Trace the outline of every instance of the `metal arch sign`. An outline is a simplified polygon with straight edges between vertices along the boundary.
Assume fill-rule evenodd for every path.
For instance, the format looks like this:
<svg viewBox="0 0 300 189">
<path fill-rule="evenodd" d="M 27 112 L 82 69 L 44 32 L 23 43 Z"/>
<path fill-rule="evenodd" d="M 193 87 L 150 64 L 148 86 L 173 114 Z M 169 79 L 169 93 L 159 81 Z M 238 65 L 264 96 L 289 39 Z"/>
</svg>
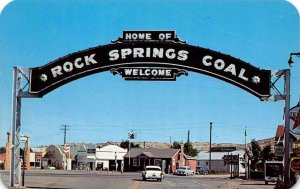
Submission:
<svg viewBox="0 0 300 189">
<path fill-rule="evenodd" d="M 53 61 L 43 66 L 35 68 L 30 68 L 30 80 L 29 93 L 42 96 L 55 89 L 67 83 L 85 76 L 104 71 L 111 71 L 111 73 L 120 75 L 127 80 L 174 80 L 181 75 L 187 75 L 188 71 L 196 72 L 214 77 L 237 86 L 262 99 L 270 96 L 271 71 L 257 68 L 241 60 L 225 54 L 208 49 L 190 45 L 176 37 L 175 31 L 124 31 L 122 37 L 110 44 L 91 48 L 71 54 Z"/>
</svg>

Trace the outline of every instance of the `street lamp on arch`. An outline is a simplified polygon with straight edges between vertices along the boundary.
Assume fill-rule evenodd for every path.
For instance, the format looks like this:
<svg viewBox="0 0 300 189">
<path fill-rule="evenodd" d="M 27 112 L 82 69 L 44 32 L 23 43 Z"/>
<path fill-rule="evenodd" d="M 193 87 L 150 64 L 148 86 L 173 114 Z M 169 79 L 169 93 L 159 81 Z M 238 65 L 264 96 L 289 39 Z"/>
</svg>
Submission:
<svg viewBox="0 0 300 189">
<path fill-rule="evenodd" d="M 289 67 L 291 68 L 293 66 L 294 62 L 292 58 L 292 56 L 295 56 L 300 57 L 300 52 L 295 52 L 297 53 L 290 53 L 290 57 L 288 61 Z"/>
</svg>

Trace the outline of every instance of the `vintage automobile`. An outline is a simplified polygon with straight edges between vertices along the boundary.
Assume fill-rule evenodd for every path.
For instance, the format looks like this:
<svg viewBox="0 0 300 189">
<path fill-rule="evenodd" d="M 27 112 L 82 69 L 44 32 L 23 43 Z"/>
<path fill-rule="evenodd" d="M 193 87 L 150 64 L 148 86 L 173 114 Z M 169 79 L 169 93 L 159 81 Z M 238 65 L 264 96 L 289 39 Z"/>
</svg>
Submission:
<svg viewBox="0 0 300 189">
<path fill-rule="evenodd" d="M 201 166 L 197 166 L 196 169 L 196 174 L 199 175 L 197 174 L 202 175 L 207 175 L 208 173 L 208 171 L 205 167 Z"/>
<path fill-rule="evenodd" d="M 163 174 L 161 168 L 158 166 L 146 166 L 144 171 L 142 173 L 142 177 L 144 181 L 148 179 L 156 179 L 156 180 L 161 182 L 163 178 Z"/>
<path fill-rule="evenodd" d="M 181 166 L 177 168 L 175 172 L 175 175 L 182 175 L 186 176 L 190 175 L 194 175 L 194 171 L 188 166 Z"/>
</svg>

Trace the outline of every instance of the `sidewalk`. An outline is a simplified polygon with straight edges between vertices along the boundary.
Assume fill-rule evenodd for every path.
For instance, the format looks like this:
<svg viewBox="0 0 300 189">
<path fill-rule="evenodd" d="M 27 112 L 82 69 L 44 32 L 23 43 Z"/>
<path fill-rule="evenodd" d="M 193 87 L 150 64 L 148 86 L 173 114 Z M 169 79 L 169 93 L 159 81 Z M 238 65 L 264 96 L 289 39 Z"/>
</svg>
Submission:
<svg viewBox="0 0 300 189">
<path fill-rule="evenodd" d="M 194 176 L 196 177 L 211 178 L 230 178 L 231 175 L 229 174 L 214 174 L 200 175 L 195 174 Z"/>
<path fill-rule="evenodd" d="M 207 175 L 194 175 L 194 177 L 205 178 L 214 178 L 229 179 L 226 181 L 226 185 L 225 185 L 218 189 L 274 189 L 275 185 L 275 183 L 271 183 L 267 185 L 264 184 L 266 183 L 262 180 L 244 180 L 240 178 L 236 178 L 230 179 L 231 174 L 211 174 Z"/>
<path fill-rule="evenodd" d="M 274 188 L 276 184 L 277 183 L 273 183 L 266 185 L 264 181 L 250 180 L 241 180 L 238 186 L 237 187 L 237 188 L 242 189 L 258 189 L 256 188 L 263 189 L 274 189 Z"/>
</svg>

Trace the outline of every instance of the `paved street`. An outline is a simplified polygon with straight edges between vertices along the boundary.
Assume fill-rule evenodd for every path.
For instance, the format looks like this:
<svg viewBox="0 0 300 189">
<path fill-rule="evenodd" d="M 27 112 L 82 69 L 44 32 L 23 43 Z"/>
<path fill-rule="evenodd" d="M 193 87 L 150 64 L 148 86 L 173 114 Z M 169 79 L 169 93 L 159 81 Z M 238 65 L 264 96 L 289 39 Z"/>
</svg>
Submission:
<svg viewBox="0 0 300 189">
<path fill-rule="evenodd" d="M 88 171 L 70 171 L 48 170 L 34 170 L 26 172 L 25 185 L 28 188 L 63 189 L 129 189 L 171 189 L 197 189 L 201 188 L 206 189 L 249 189 L 256 188 L 269 189 L 274 188 L 274 185 L 264 185 L 264 181 L 246 181 L 239 179 L 229 179 L 229 175 L 203 175 L 187 176 L 189 177 L 184 176 L 166 175 L 162 182 L 151 181 L 142 181 L 140 173 L 126 173 L 122 174 L 118 173 L 96 172 Z M 9 181 L 9 175 L 7 171 L 1 171 L 1 178 L 4 184 L 7 186 Z"/>
</svg>

